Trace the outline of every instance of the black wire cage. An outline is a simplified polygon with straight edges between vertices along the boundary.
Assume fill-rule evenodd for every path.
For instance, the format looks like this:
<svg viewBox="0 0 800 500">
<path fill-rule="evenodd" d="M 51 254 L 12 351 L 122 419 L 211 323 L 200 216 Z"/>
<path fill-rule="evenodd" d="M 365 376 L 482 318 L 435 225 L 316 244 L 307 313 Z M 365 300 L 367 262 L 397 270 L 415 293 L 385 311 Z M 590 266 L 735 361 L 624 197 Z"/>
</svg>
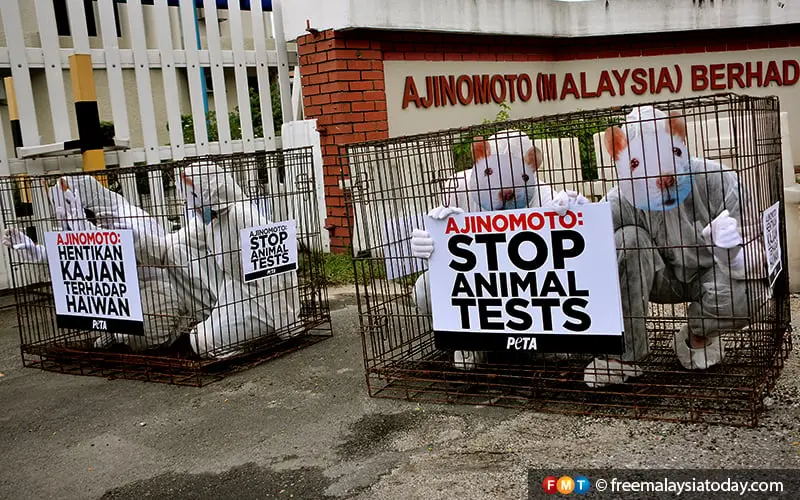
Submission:
<svg viewBox="0 0 800 500">
<path fill-rule="evenodd" d="M 332 336 L 324 268 L 323 245 L 312 148 L 297 149 L 209 156 L 143 167 L 109 168 L 103 171 L 14 176 L 0 180 L 4 226 L 3 243 L 8 253 L 18 313 L 23 365 L 61 372 L 199 386 Z"/>
<path fill-rule="evenodd" d="M 756 426 L 766 394 L 771 390 L 791 349 L 791 336 L 778 98 L 723 94 L 537 117 L 344 146 L 340 158 L 350 224 L 368 391 L 373 396 L 420 401 L 509 406 L 551 412 Z M 623 327 L 622 348 L 614 355 L 574 343 L 562 352 L 519 352 L 496 347 L 482 351 L 461 351 L 435 341 L 427 261 L 411 254 L 412 230 L 426 227 L 424 216 L 437 207 L 457 207 L 466 212 L 485 212 L 516 208 L 553 206 L 551 199 L 565 200 L 561 191 L 571 191 L 570 199 L 611 204 Z"/>
</svg>

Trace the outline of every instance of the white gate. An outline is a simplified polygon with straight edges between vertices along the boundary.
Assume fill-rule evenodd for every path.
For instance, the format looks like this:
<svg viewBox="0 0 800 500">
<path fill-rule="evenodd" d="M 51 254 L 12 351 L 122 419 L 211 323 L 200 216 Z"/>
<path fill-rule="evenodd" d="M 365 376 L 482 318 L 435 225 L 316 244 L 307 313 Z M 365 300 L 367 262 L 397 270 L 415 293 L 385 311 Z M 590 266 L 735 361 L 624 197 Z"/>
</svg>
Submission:
<svg viewBox="0 0 800 500">
<path fill-rule="evenodd" d="M 296 51 L 287 49 L 280 23 L 273 23 L 273 15 L 280 15 L 280 0 L 33 0 L 3 0 L 0 4 L 0 77 L 12 77 L 21 131 L 21 144 L 13 144 L 8 103 L 0 100 L 0 175 L 17 175 L 80 171 L 82 158 L 73 141 L 78 139 L 69 68 L 69 56 L 75 53 L 90 54 L 101 121 L 113 123 L 114 144 L 105 148 L 105 165 L 154 164 L 198 155 L 273 150 L 280 146 L 280 128 L 273 116 L 286 122 L 300 117 L 301 98 Z M 31 186 L 26 196 L 36 214 L 49 209 L 42 186 Z M 149 179 L 150 201 L 159 203 L 169 196 L 159 178 Z M 9 288 L 6 250 L 1 249 L 0 289 Z M 290 81 L 290 67 L 294 67 L 294 86 Z M 283 106 L 275 116 L 273 103 Z"/>
</svg>

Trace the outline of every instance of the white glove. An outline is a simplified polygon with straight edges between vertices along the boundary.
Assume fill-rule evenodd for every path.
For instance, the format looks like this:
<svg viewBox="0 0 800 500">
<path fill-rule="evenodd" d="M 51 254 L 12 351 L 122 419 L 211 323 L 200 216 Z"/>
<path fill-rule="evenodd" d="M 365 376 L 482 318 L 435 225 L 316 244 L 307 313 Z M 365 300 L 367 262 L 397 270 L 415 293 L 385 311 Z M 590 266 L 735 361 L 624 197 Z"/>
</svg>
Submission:
<svg viewBox="0 0 800 500">
<path fill-rule="evenodd" d="M 412 233 L 411 244 L 411 252 L 414 257 L 429 259 L 433 253 L 434 245 L 433 239 L 432 239 L 427 231 L 420 229 L 414 229 Z"/>
<path fill-rule="evenodd" d="M 16 228 L 9 228 L 4 231 L 2 239 L 2 243 L 7 247 L 12 249 L 20 254 L 26 262 L 42 262 L 47 259 L 43 248 L 37 245 L 22 231 Z"/>
<path fill-rule="evenodd" d="M 560 216 L 564 216 L 570 208 L 590 203 L 585 197 L 576 191 L 570 190 L 563 190 L 555 194 L 552 200 L 545 203 L 542 208 L 552 209 Z"/>
<path fill-rule="evenodd" d="M 68 189 L 62 193 L 64 205 L 55 209 L 56 217 L 61 221 L 67 224 L 72 231 L 79 231 L 92 229 L 88 223 L 81 198 L 77 192 L 71 189 Z"/>
<path fill-rule="evenodd" d="M 738 229 L 737 221 L 729 215 L 728 209 L 724 211 L 702 230 L 702 235 L 707 244 L 714 245 L 713 254 L 715 262 L 730 275 L 737 279 L 743 279 L 745 270 L 744 253 L 742 247 L 743 239 Z"/>
<path fill-rule="evenodd" d="M 732 249 L 743 244 L 742 237 L 738 230 L 738 225 L 736 220 L 730 216 L 728 210 L 725 210 L 702 230 L 702 235 L 707 243 L 722 249 Z"/>
<path fill-rule="evenodd" d="M 434 208 L 427 214 L 432 218 L 438 220 L 442 220 L 447 218 L 453 215 L 464 213 L 464 210 L 458 207 L 451 207 L 442 206 Z"/>
<path fill-rule="evenodd" d="M 421 229 L 416 228 L 412 231 L 411 246 L 411 251 L 413 256 L 418 258 L 429 259 L 433 253 L 434 247 L 433 240 L 428 232 Z M 456 207 L 450 207 L 440 206 L 431 210 L 428 214 L 431 218 L 438 220 L 442 220 L 452 215 L 463 213 L 463 209 Z"/>
</svg>

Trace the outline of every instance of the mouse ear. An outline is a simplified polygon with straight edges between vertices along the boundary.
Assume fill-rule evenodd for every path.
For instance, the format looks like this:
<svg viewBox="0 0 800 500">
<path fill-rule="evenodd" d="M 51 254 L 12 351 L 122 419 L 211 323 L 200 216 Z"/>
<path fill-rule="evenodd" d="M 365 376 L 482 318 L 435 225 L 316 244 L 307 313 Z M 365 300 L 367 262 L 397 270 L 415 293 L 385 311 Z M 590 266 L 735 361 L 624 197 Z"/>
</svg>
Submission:
<svg viewBox="0 0 800 500">
<path fill-rule="evenodd" d="M 686 123 L 685 116 L 684 118 L 678 110 L 674 110 L 670 112 L 670 118 L 666 125 L 668 131 L 671 135 L 676 136 L 680 138 L 685 142 L 687 138 Z"/>
<path fill-rule="evenodd" d="M 625 134 L 620 127 L 614 126 L 606 129 L 604 136 L 604 145 L 607 151 L 615 161 L 618 159 L 619 154 L 627 148 L 628 144 Z"/>
<path fill-rule="evenodd" d="M 543 161 L 543 156 L 541 151 L 538 147 L 534 146 L 526 151 L 524 160 L 527 165 L 534 171 L 535 171 L 542 165 Z"/>
<path fill-rule="evenodd" d="M 490 145 L 484 138 L 479 136 L 475 138 L 471 146 L 471 151 L 475 162 L 488 157 L 491 153 Z"/>
</svg>

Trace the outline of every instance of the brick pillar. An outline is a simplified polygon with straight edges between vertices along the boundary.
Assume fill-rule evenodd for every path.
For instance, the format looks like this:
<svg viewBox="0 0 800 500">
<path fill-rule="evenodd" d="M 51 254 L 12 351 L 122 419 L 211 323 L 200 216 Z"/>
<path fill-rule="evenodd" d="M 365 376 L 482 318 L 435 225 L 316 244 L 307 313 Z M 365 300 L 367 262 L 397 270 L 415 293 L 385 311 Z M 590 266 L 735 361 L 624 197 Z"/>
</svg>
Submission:
<svg viewBox="0 0 800 500">
<path fill-rule="evenodd" d="M 328 30 L 314 34 L 306 35 L 297 39 L 302 83 L 305 116 L 309 119 L 316 119 L 321 138 L 327 211 L 326 228 L 330 231 L 332 252 L 347 252 L 351 243 L 347 220 L 353 215 L 346 212 L 345 194 L 340 186 L 343 171 L 347 174 L 347 166 L 340 162 L 339 147 L 351 143 L 388 138 L 388 125 L 381 42 L 366 40 Z"/>
</svg>

